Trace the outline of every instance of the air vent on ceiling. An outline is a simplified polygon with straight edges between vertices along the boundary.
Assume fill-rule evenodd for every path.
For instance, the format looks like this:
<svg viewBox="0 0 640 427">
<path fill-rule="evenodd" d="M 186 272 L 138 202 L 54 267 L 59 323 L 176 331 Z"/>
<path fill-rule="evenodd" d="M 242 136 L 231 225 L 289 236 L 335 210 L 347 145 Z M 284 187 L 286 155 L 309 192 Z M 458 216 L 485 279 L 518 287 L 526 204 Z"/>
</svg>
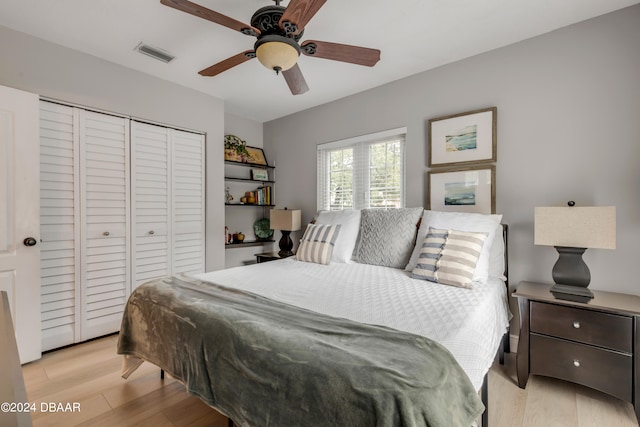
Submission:
<svg viewBox="0 0 640 427">
<path fill-rule="evenodd" d="M 171 61 L 176 57 L 161 49 L 157 48 L 147 45 L 142 42 L 140 42 L 134 50 L 166 63 Z"/>
</svg>

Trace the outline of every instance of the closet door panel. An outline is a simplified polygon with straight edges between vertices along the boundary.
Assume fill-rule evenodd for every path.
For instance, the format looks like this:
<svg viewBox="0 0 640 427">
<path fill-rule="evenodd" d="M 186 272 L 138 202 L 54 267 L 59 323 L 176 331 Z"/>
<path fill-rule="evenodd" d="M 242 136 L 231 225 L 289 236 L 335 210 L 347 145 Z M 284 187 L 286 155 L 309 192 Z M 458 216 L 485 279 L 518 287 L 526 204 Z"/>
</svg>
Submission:
<svg viewBox="0 0 640 427">
<path fill-rule="evenodd" d="M 171 179 L 169 163 L 169 128 L 137 122 L 132 122 L 132 183 L 133 193 L 132 197 L 133 227 L 132 233 L 135 257 L 132 268 L 133 276 L 133 288 L 152 279 L 166 276 L 170 274 L 171 258 L 169 237 L 171 225 L 170 221 Z"/>
<path fill-rule="evenodd" d="M 81 128 L 81 176 L 83 180 L 81 185 L 82 215 L 82 312 L 81 339 L 83 340 L 118 331 L 125 303 L 130 291 L 130 246 L 128 234 L 130 218 L 129 173 L 129 123 L 128 119 L 87 111 L 80 111 Z"/>
<path fill-rule="evenodd" d="M 173 260 L 173 274 L 183 273 L 192 274 L 203 273 L 205 268 L 204 264 L 205 256 L 204 250 L 205 230 L 204 182 L 205 174 L 204 139 L 203 135 L 172 129 L 172 156 L 173 196 L 172 211 L 173 233 L 172 238 Z"/>
<path fill-rule="evenodd" d="M 80 290 L 77 285 L 80 275 L 80 257 L 78 244 L 80 233 L 79 177 L 78 136 L 77 132 L 78 114 L 73 108 L 48 102 L 40 101 L 40 181 L 41 263 L 41 276 L 42 350 L 44 351 L 74 343 L 79 339 Z"/>
</svg>

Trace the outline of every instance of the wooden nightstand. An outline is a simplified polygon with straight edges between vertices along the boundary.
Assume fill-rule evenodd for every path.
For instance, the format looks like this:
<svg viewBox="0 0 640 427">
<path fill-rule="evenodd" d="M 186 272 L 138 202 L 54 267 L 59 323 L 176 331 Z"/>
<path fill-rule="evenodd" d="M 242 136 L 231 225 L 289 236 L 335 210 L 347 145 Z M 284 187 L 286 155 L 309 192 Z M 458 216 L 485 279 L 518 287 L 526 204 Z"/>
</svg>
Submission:
<svg viewBox="0 0 640 427">
<path fill-rule="evenodd" d="M 537 374 L 561 379 L 581 384 L 633 403 L 638 421 L 640 420 L 640 296 L 594 291 L 595 296 L 588 304 L 556 299 L 550 292 L 551 285 L 529 282 L 520 282 L 513 296 L 517 297 L 520 314 L 520 332 L 517 356 L 517 373 L 519 386 L 525 389 L 529 374 Z"/>
<path fill-rule="evenodd" d="M 255 255 L 257 259 L 257 263 L 259 263 L 277 260 L 287 258 L 286 256 L 281 256 L 276 252 L 266 252 L 264 253 L 255 254 Z"/>
</svg>

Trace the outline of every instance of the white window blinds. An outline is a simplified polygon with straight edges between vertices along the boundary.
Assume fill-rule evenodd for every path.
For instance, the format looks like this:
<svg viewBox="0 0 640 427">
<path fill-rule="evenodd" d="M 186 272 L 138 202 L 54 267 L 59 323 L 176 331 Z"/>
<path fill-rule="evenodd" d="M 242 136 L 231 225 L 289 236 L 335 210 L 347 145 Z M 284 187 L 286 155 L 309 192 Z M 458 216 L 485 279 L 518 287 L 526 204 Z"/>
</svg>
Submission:
<svg viewBox="0 0 640 427">
<path fill-rule="evenodd" d="M 319 210 L 330 210 L 376 208 L 396 208 L 405 206 L 405 167 L 404 150 L 406 127 L 319 145 L 317 153 L 318 195 L 317 206 Z"/>
</svg>

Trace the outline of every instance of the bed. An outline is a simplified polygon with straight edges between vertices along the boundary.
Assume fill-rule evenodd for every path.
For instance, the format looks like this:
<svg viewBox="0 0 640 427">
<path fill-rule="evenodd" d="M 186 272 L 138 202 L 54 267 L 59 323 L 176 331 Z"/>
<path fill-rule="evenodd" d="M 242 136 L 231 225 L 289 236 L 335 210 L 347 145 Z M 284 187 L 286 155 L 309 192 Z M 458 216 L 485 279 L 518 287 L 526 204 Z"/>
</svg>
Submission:
<svg viewBox="0 0 640 427">
<path fill-rule="evenodd" d="M 207 273 L 196 277 L 164 278 L 141 286 L 132 294 L 124 315 L 118 350 L 125 358 L 122 376 L 127 377 L 145 360 L 157 365 L 185 383 L 189 391 L 242 426 L 303 425 L 469 425 L 485 409 L 476 392 L 483 390 L 486 405 L 486 375 L 507 335 L 510 316 L 507 303 L 505 227 L 500 224 L 500 215 L 449 213 L 406 209 L 390 211 L 321 213 L 304 234 L 297 257 Z M 463 281 L 456 276 L 447 284 L 447 262 L 456 239 L 480 238 L 477 256 Z M 434 249 L 438 252 L 436 274 L 425 260 Z"/>
</svg>

